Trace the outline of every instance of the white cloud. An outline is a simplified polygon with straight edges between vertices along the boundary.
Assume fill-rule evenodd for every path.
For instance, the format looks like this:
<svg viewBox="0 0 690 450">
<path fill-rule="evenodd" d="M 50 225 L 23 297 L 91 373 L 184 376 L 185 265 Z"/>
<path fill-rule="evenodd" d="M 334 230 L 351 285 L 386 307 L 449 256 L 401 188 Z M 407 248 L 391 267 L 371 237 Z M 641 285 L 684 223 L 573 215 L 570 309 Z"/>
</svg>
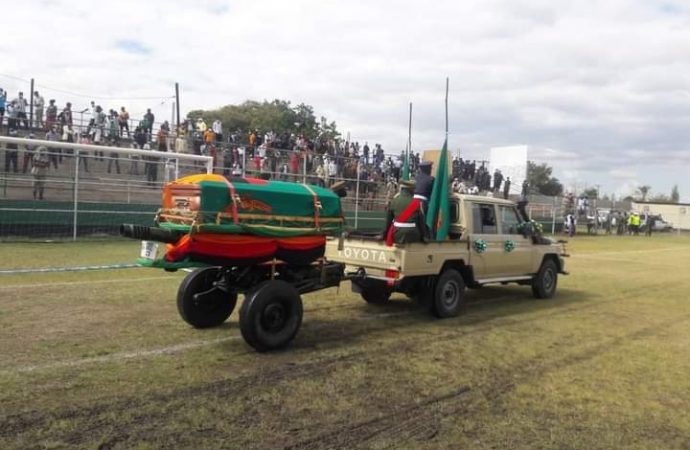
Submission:
<svg viewBox="0 0 690 450">
<path fill-rule="evenodd" d="M 443 102 L 445 76 L 451 76 L 450 113 L 451 146 L 473 155 L 483 155 L 490 147 L 522 143 L 555 150 L 546 156 L 563 179 L 577 178 L 615 190 L 609 170 L 634 165 L 642 181 L 663 192 L 679 182 L 682 197 L 690 194 L 690 179 L 678 170 L 670 171 L 679 178 L 670 179 L 668 168 L 690 163 L 690 59 L 690 11 L 685 1 L 606 0 L 601 2 L 488 0 L 415 2 L 293 0 L 239 1 L 124 0 L 100 6 L 76 0 L 28 0 L 12 3 L 11 20 L 4 21 L 4 39 L 0 40 L 1 73 L 35 79 L 46 96 L 86 106 L 90 97 L 158 97 L 150 100 L 98 99 L 107 109 L 125 103 L 135 115 L 152 106 L 158 117 L 169 118 L 174 81 L 180 82 L 182 109 L 212 108 L 249 99 L 280 98 L 311 104 L 356 139 L 382 143 L 391 152 L 402 149 L 407 139 L 407 102 L 414 102 L 414 144 L 417 149 L 440 147 L 444 125 Z M 29 89 L 26 83 L 0 76 L 0 84 L 11 92 Z M 127 42 L 146 51 L 127 51 L 119 43 Z M 49 88 L 86 95 L 75 97 Z"/>
</svg>

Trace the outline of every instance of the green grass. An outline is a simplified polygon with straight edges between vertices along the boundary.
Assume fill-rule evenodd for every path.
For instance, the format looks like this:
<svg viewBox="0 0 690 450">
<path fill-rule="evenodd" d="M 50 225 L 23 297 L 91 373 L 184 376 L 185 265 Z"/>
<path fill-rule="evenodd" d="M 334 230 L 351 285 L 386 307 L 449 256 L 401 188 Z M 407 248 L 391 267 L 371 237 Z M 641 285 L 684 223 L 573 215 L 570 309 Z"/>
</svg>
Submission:
<svg viewBox="0 0 690 450">
<path fill-rule="evenodd" d="M 0 275 L 0 448 L 345 448 L 678 449 L 687 448 L 690 441 L 690 312 L 688 308 L 690 237 L 658 234 L 652 237 L 577 237 L 569 242 L 568 277 L 560 277 L 557 297 L 547 301 L 533 300 L 529 288 L 513 286 L 489 287 L 467 293 L 471 303 L 463 317 L 436 321 L 400 295 L 383 307 L 368 306 L 346 286 L 304 296 L 305 321 L 293 345 L 287 351 L 257 355 L 241 340 L 235 312 L 223 327 L 203 331 L 191 329 L 178 317 L 174 299 L 183 273 L 138 269 L 69 273 Z M 138 256 L 137 242 L 101 242 L 70 244 L 1 244 L 4 268 L 63 266 L 128 262 Z"/>
</svg>

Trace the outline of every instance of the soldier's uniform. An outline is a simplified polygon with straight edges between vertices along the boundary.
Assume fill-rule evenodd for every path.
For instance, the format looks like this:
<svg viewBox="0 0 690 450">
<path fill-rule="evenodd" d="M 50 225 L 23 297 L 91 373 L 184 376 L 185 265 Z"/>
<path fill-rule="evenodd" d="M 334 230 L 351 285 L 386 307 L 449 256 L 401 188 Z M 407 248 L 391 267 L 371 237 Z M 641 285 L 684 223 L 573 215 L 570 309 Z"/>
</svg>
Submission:
<svg viewBox="0 0 690 450">
<path fill-rule="evenodd" d="M 434 177 L 430 175 L 431 171 L 432 163 L 428 161 L 422 161 L 419 166 L 419 172 L 415 179 L 414 197 L 419 199 L 421 201 L 424 214 L 426 214 L 430 197 L 433 189 Z"/>
<path fill-rule="evenodd" d="M 422 215 L 418 208 L 405 221 L 401 221 L 401 216 L 413 200 L 414 183 L 403 179 L 400 183 L 400 191 L 391 201 L 387 210 L 387 224 L 389 228 L 393 226 L 393 243 L 404 243 L 417 242 L 421 241 L 423 226 Z"/>
</svg>

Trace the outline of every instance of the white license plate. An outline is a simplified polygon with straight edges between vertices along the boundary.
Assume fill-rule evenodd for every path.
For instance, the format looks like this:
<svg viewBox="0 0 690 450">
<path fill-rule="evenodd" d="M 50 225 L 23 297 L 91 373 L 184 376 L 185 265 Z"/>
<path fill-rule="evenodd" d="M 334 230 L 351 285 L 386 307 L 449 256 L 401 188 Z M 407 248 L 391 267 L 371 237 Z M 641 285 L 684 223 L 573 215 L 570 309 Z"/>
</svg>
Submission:
<svg viewBox="0 0 690 450">
<path fill-rule="evenodd" d="M 142 241 L 140 256 L 141 258 L 151 260 L 155 260 L 157 256 L 158 243 L 153 241 Z"/>
</svg>

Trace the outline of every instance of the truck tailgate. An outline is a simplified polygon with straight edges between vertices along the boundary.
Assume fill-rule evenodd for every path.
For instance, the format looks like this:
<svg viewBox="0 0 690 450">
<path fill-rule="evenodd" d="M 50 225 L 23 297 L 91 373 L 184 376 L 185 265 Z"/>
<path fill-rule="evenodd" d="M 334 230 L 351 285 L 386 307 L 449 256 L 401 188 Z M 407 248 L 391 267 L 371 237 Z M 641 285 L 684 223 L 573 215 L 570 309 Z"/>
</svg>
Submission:
<svg viewBox="0 0 690 450">
<path fill-rule="evenodd" d="M 354 238 L 344 239 L 342 249 L 338 249 L 339 243 L 339 239 L 329 239 L 327 242 L 325 255 L 328 260 L 343 263 L 348 266 L 346 270 L 355 270 L 360 267 L 367 269 L 377 269 L 382 271 L 389 270 L 399 271 L 402 261 L 401 253 L 401 249 L 395 246 L 391 247 L 386 246 L 384 242 L 380 241 L 363 240 Z"/>
</svg>

